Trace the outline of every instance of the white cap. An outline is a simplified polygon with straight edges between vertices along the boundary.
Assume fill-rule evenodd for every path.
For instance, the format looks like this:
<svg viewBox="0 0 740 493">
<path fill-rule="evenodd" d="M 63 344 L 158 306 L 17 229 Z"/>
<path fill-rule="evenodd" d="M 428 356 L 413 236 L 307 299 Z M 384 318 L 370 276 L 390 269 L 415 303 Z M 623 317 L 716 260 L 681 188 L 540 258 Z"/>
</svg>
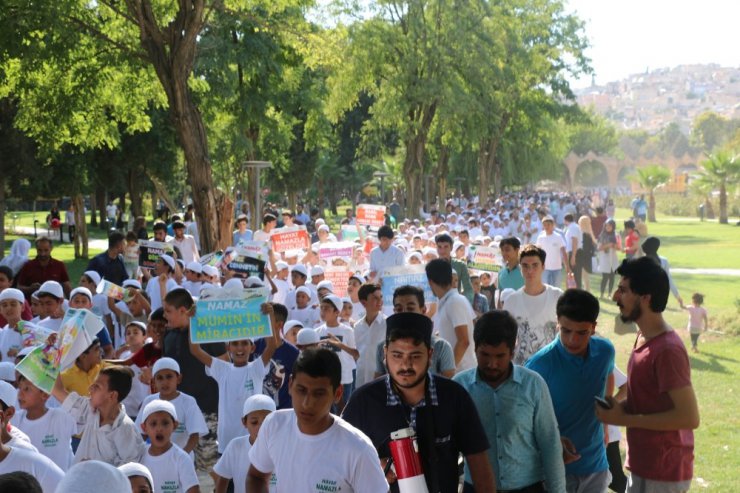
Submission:
<svg viewBox="0 0 740 493">
<path fill-rule="evenodd" d="M 311 292 L 309 288 L 305 286 L 301 286 L 296 289 L 296 296 L 298 293 L 302 293 L 306 295 L 310 298 L 311 296 Z"/>
<path fill-rule="evenodd" d="M 416 258 L 420 263 L 423 259 L 422 255 L 420 252 L 416 251 L 413 251 L 408 257 L 409 261 L 412 258 Z"/>
<path fill-rule="evenodd" d="M 160 260 L 161 260 L 166 264 L 174 271 L 176 267 L 175 261 L 173 257 L 169 255 L 165 254 L 164 254 L 160 256 Z"/>
<path fill-rule="evenodd" d="M 303 327 L 303 323 L 297 320 L 289 320 L 284 323 L 282 331 L 284 335 L 285 334 L 296 326 Z"/>
<path fill-rule="evenodd" d="M 330 228 L 325 224 L 322 224 L 322 225 L 318 227 L 318 231 L 321 231 L 330 232 Z"/>
<path fill-rule="evenodd" d="M 363 284 L 367 281 L 366 280 L 362 275 L 358 274 L 352 274 L 349 279 L 354 279 L 358 280 L 361 284 Z"/>
<path fill-rule="evenodd" d="M 220 275 L 220 273 L 217 267 L 210 265 L 207 265 L 203 266 L 203 273 L 211 277 Z"/>
<path fill-rule="evenodd" d="M 241 278 L 231 278 L 223 284 L 222 288 L 228 290 L 240 290 L 244 288 L 244 285 Z"/>
<path fill-rule="evenodd" d="M 168 357 L 164 357 L 157 360 L 154 364 L 152 371 L 152 376 L 155 376 L 159 371 L 166 370 L 171 370 L 180 375 L 180 368 L 178 363 L 173 359 Z"/>
<path fill-rule="evenodd" d="M 321 275 L 325 273 L 324 268 L 319 265 L 315 265 L 317 266 L 313 266 L 311 270 L 311 274 L 312 278 L 314 276 Z"/>
<path fill-rule="evenodd" d="M 0 301 L 10 300 L 14 300 L 19 302 L 20 304 L 24 304 L 25 298 L 22 291 L 14 288 L 7 288 L 0 293 Z"/>
<path fill-rule="evenodd" d="M 16 401 L 17 392 L 16 388 L 6 381 L 2 380 L 0 383 L 0 400 L 8 407 L 17 407 L 17 399 Z"/>
<path fill-rule="evenodd" d="M 275 265 L 278 272 L 289 268 L 289 266 L 287 262 L 280 260 L 282 261 L 277 261 Z"/>
<path fill-rule="evenodd" d="M 110 493 L 131 493 L 131 486 L 125 474 L 110 464 L 95 460 L 87 460 L 76 464 L 69 469 L 56 487 L 55 493 L 97 493 L 101 492 Z"/>
<path fill-rule="evenodd" d="M 131 287 L 141 290 L 142 288 L 141 284 L 138 280 L 134 279 L 128 279 L 123 281 L 122 287 L 126 288 Z"/>
<path fill-rule="evenodd" d="M 58 299 L 64 299 L 64 292 L 62 286 L 58 282 L 54 281 L 45 281 L 40 287 L 36 293 L 37 297 L 46 294 L 52 295 Z"/>
<path fill-rule="evenodd" d="M 348 303 L 352 304 L 351 298 L 347 296 L 343 297 L 342 296 L 341 300 L 343 304 Z"/>
<path fill-rule="evenodd" d="M 203 272 L 203 265 L 198 262 L 194 261 L 191 261 L 186 264 L 185 269 L 200 274 Z"/>
<path fill-rule="evenodd" d="M 88 297 L 88 299 L 92 301 L 92 294 L 88 288 L 80 286 L 72 290 L 70 294 L 70 300 L 77 294 L 82 294 Z"/>
<path fill-rule="evenodd" d="M 332 303 L 338 311 L 341 311 L 343 307 L 343 303 L 342 301 L 338 296 L 331 294 L 332 295 L 328 295 L 323 298 L 322 302 L 324 302 L 328 301 Z"/>
<path fill-rule="evenodd" d="M 296 344 L 306 346 L 304 345 L 316 344 L 320 342 L 320 338 L 317 332 L 312 328 L 302 328 L 298 333 L 296 339 Z"/>
<path fill-rule="evenodd" d="M 324 289 L 328 289 L 328 290 L 333 292 L 333 286 L 332 282 L 328 280 L 324 280 L 324 281 L 319 282 L 317 286 L 317 290 Z"/>
<path fill-rule="evenodd" d="M 260 287 L 264 287 L 264 283 L 259 277 L 255 276 L 249 276 L 244 282 L 245 287 L 250 288 Z"/>
<path fill-rule="evenodd" d="M 127 327 L 133 325 L 134 325 L 142 329 L 142 331 L 143 331 L 145 335 L 147 331 L 147 325 L 143 322 L 136 320 L 132 320 L 124 327 Z"/>
<path fill-rule="evenodd" d="M 246 417 L 251 413 L 255 411 L 267 411 L 272 412 L 276 411 L 276 406 L 274 400 L 266 395 L 262 394 L 255 394 L 246 399 L 243 408 L 242 417 Z"/>
<path fill-rule="evenodd" d="M 138 476 L 146 478 L 149 483 L 150 489 L 153 489 L 154 482 L 151 473 L 147 467 L 139 463 L 133 462 L 129 462 L 118 467 L 118 470 L 122 472 L 127 478 L 130 478 Z"/>
<path fill-rule="evenodd" d="M 14 363 L 8 361 L 0 362 L 0 379 L 9 382 L 13 382 L 16 380 L 15 367 Z"/>
<path fill-rule="evenodd" d="M 84 276 L 85 275 L 97 286 L 100 282 L 102 279 L 99 273 L 95 271 L 91 270 L 89 270 L 84 272 Z"/>
<path fill-rule="evenodd" d="M 297 264 L 292 267 L 291 272 L 291 273 L 296 272 L 306 277 L 308 276 L 308 273 L 306 268 L 305 265 L 301 264 Z"/>
<path fill-rule="evenodd" d="M 141 422 L 144 423 L 150 415 L 156 412 L 165 412 L 171 415 L 176 422 L 178 419 L 176 410 L 173 404 L 169 401 L 158 399 L 154 399 L 145 406 L 142 411 L 142 417 Z"/>
</svg>

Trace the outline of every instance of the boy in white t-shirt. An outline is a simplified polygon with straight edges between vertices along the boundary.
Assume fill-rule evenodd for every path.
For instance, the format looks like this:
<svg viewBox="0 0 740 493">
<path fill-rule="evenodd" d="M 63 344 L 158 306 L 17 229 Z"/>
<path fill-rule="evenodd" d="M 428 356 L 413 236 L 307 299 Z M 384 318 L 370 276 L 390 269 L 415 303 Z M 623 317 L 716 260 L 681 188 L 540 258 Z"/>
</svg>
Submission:
<svg viewBox="0 0 740 493">
<path fill-rule="evenodd" d="M 309 288 L 305 286 L 301 286 L 296 289 L 295 294 L 296 307 L 290 310 L 289 318 L 300 322 L 304 327 L 313 328 L 320 324 L 320 316 L 316 309 L 310 305 L 311 297 L 311 292 Z"/>
<path fill-rule="evenodd" d="M 266 349 L 259 358 L 249 363 L 249 357 L 255 349 L 254 341 L 247 339 L 227 342 L 227 349 L 230 362 L 213 357 L 204 351 L 200 346 L 191 342 L 190 349 L 192 355 L 206 366 L 206 373 L 218 383 L 219 394 L 218 407 L 218 425 L 217 430 L 218 452 L 223 454 L 230 440 L 244 435 L 245 431 L 239 424 L 244 403 L 250 396 L 262 393 L 263 381 L 267 372 L 269 364 L 279 341 L 279 331 L 275 330 L 273 336 L 266 338 Z M 262 313 L 269 316 L 273 327 L 277 326 L 274 316 L 274 309 L 271 303 L 266 303 L 261 306 Z"/>
<path fill-rule="evenodd" d="M 259 430 L 265 418 L 272 412 L 276 411 L 275 402 L 268 396 L 260 394 L 249 397 L 244 404 L 242 414 L 242 423 L 248 432 L 246 436 L 239 437 L 231 441 L 221 457 L 214 467 L 214 471 L 218 476 L 216 480 L 215 493 L 226 493 L 231 479 L 234 493 L 246 493 L 246 481 L 249 462 L 249 451 L 257 438 Z M 270 481 L 270 491 L 274 492 L 276 481 L 274 475 Z"/>
<path fill-rule="evenodd" d="M 315 330 L 324 343 L 337 352 L 342 365 L 342 375 L 341 382 L 344 387 L 343 399 L 339 404 L 340 411 L 351 395 L 354 378 L 353 371 L 356 367 L 356 361 L 359 357 L 359 352 L 356 348 L 353 328 L 339 322 L 339 316 L 343 306 L 341 299 L 335 295 L 326 295 L 320 304 L 320 314 L 324 323 Z"/>
<path fill-rule="evenodd" d="M 7 322 L 6 326 L 0 330 L 0 361 L 12 361 L 17 355 L 22 348 L 22 337 L 19 328 L 25 298 L 23 294 L 20 290 L 12 288 L 7 288 L 0 293 L 0 314 L 4 317 Z"/>
<path fill-rule="evenodd" d="M 140 410 L 143 400 L 152 393 L 150 384 L 142 381 L 142 368 L 136 365 L 125 365 L 130 367 L 134 373 L 131 392 L 123 402 L 127 413 L 134 421 Z M 119 359 L 125 362 L 136 353 L 143 348 L 146 340 L 147 324 L 139 321 L 131 321 L 125 328 L 125 343 L 116 352 Z"/>
<path fill-rule="evenodd" d="M 345 493 L 375 493 L 388 491 L 388 486 L 375 449 L 370 440 L 361 432 L 342 419 L 329 413 L 332 405 L 340 400 L 342 395 L 341 377 L 342 369 L 338 356 L 332 351 L 322 348 L 304 350 L 296 360 L 290 380 L 290 392 L 294 408 L 272 412 L 263 422 L 257 439 L 249 451 L 250 465 L 246 485 L 249 492 L 267 492 L 273 472 L 276 476 L 276 493 L 307 491 L 307 486 Z"/>
<path fill-rule="evenodd" d="M 74 457 L 71 444 L 72 436 L 77 435 L 77 425 L 75 419 L 68 413 L 59 408 L 47 408 L 46 403 L 50 396 L 37 387 L 23 375 L 18 376 L 18 403 L 21 410 L 17 412 L 14 418 L 15 425 L 28 436 L 31 442 L 39 452 L 49 458 L 63 471 L 67 471 L 72 465 Z"/>
<path fill-rule="evenodd" d="M 146 404 L 141 413 L 142 423 L 141 428 L 144 434 L 149 437 L 150 444 L 140 461 L 152 474 L 153 492 L 184 493 L 200 493 L 199 483 L 192 458 L 172 441 L 172 436 L 178 426 L 177 413 L 175 407 L 171 402 L 159 399 L 154 399 Z"/>
<path fill-rule="evenodd" d="M 141 427 L 144 421 L 144 410 L 149 402 L 156 400 L 163 400 L 171 403 L 177 411 L 178 422 L 171 441 L 193 457 L 192 451 L 198 444 L 200 437 L 208 434 L 208 429 L 202 412 L 193 397 L 176 389 L 182 379 L 179 364 L 172 358 L 165 357 L 157 360 L 153 366 L 152 373 L 157 393 L 147 396 L 142 403 L 142 408 L 135 422 L 137 427 Z"/>
</svg>

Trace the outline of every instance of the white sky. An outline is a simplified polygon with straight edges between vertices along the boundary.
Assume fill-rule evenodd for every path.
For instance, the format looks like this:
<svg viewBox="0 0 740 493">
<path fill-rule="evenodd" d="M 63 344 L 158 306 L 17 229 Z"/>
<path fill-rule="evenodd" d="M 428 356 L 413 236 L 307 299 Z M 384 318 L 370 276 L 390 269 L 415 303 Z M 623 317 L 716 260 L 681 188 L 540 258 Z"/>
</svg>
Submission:
<svg viewBox="0 0 740 493">
<path fill-rule="evenodd" d="M 737 34 L 740 20 L 740 0 L 566 0 L 569 10 L 575 10 L 586 23 L 586 34 L 592 46 L 587 52 L 594 70 L 597 85 L 622 79 L 628 75 L 665 67 L 672 68 L 678 65 L 698 63 L 716 63 L 726 67 L 740 67 L 740 39 Z M 577 88 L 591 85 L 591 76 L 580 79 L 572 85 Z"/>
</svg>

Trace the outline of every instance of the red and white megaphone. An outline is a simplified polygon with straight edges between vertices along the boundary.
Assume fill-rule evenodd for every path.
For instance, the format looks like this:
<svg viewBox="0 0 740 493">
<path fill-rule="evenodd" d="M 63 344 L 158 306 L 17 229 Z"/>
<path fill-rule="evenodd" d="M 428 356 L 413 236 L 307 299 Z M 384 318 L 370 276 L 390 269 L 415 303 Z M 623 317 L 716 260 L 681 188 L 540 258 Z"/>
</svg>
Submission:
<svg viewBox="0 0 740 493">
<path fill-rule="evenodd" d="M 391 440 L 389 444 L 391 453 L 395 466 L 395 471 L 400 493 L 429 493 L 427 487 L 423 470 L 415 432 L 412 428 L 404 428 L 391 433 Z"/>
</svg>

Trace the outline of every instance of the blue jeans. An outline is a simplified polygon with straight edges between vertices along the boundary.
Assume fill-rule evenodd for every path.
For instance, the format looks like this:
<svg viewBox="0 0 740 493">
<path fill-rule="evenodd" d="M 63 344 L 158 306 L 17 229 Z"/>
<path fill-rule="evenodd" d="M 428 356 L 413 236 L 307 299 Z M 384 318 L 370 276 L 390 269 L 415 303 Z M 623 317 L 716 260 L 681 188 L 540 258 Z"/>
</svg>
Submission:
<svg viewBox="0 0 740 493">
<path fill-rule="evenodd" d="M 556 287 L 560 288 L 561 286 L 562 273 L 562 269 L 558 269 L 556 270 L 544 270 L 542 278 L 543 283 Z"/>
</svg>

